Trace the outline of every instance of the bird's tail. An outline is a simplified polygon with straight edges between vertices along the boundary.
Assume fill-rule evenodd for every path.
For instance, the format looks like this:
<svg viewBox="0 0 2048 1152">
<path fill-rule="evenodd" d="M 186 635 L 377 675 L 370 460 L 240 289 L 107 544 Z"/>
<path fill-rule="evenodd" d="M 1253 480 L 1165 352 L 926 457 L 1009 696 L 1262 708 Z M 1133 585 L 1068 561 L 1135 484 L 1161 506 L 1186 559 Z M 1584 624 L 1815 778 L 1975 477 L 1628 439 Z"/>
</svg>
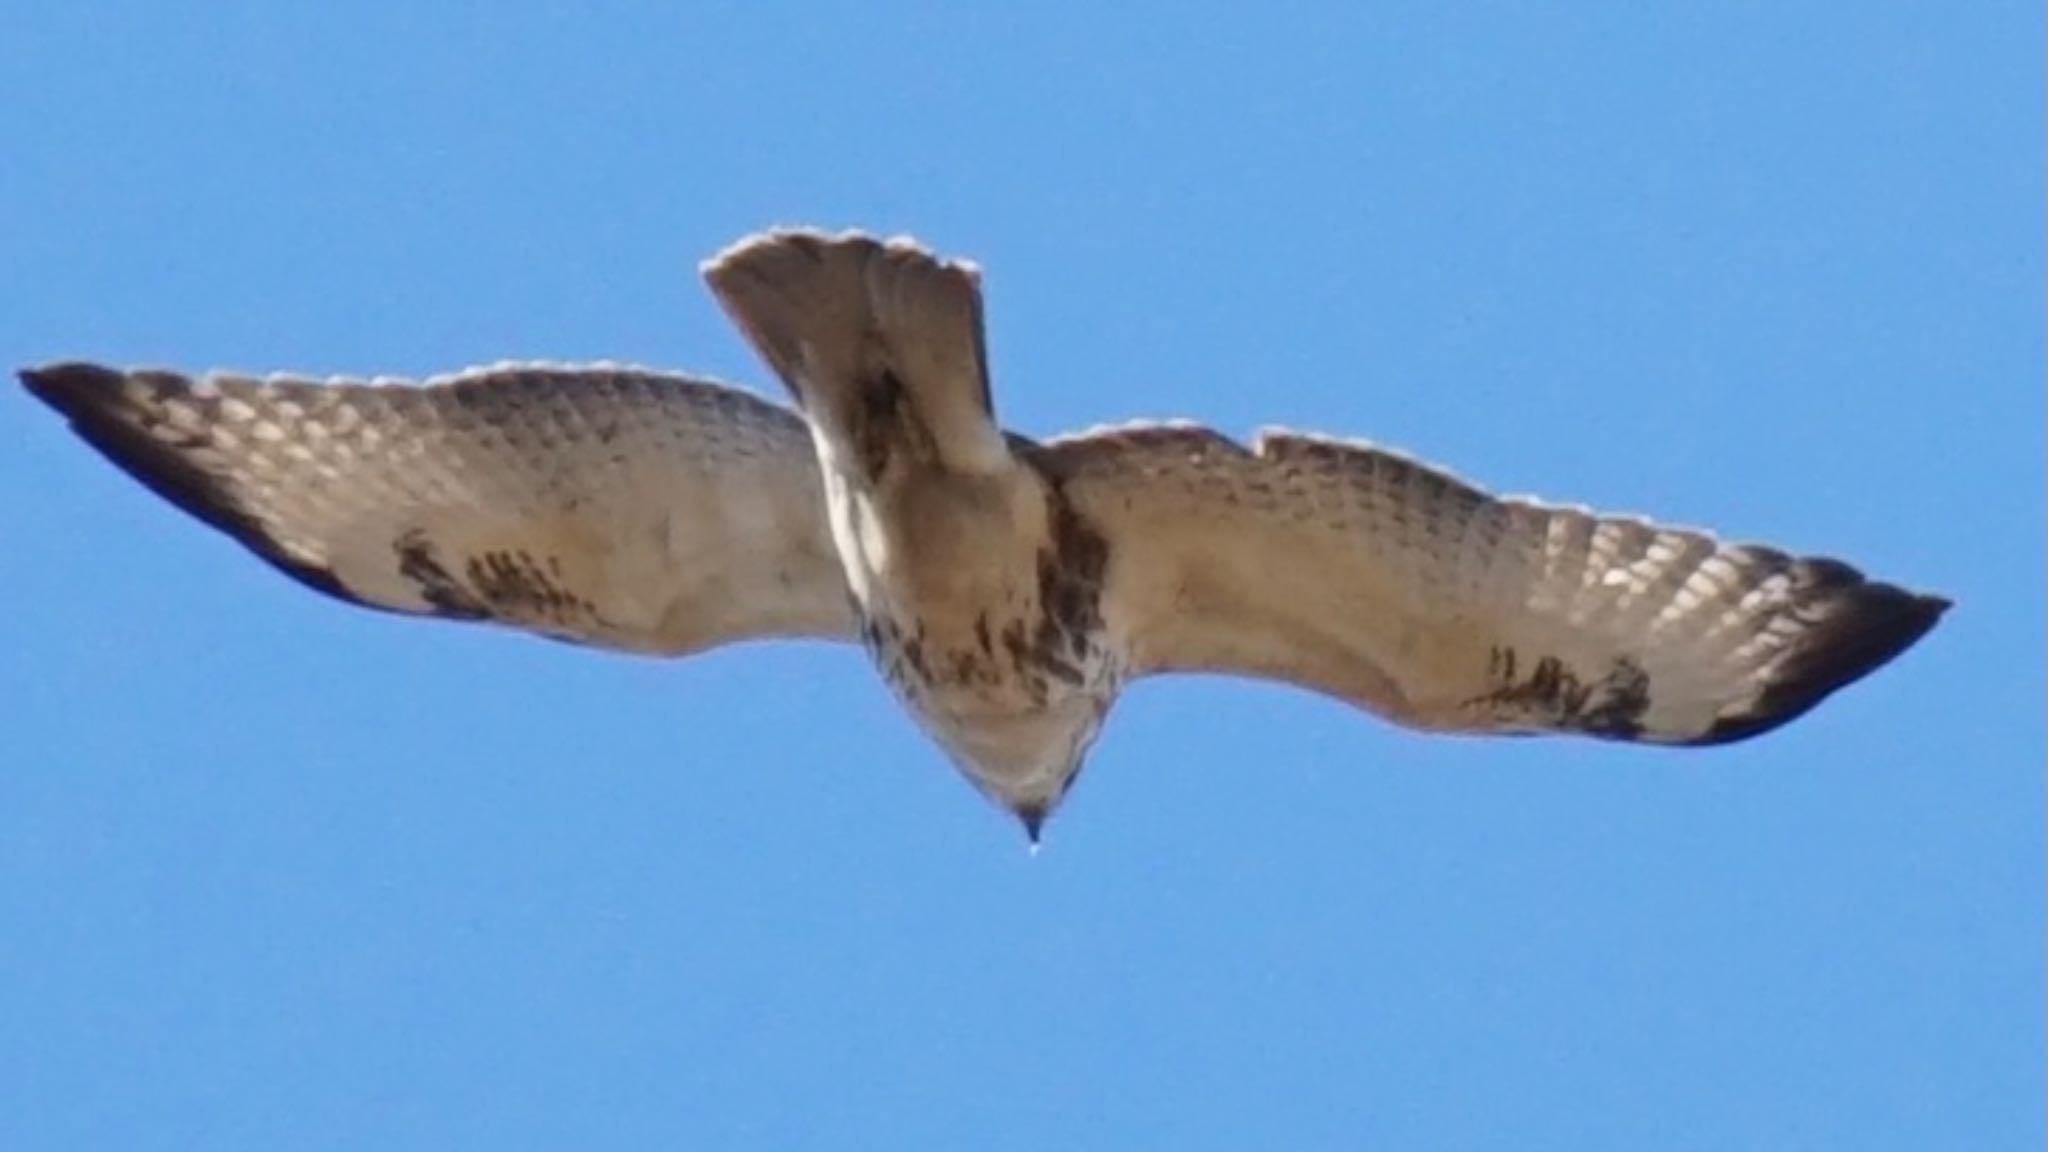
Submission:
<svg viewBox="0 0 2048 1152">
<path fill-rule="evenodd" d="M 727 312 L 792 393 L 839 460 L 834 463 L 874 479 L 903 455 L 967 474 L 995 471 L 1008 463 L 1008 448 L 992 417 L 978 272 L 971 264 L 942 260 L 910 240 L 881 241 L 854 232 L 833 236 L 810 230 L 775 230 L 743 240 L 706 263 L 702 274 Z"/>
</svg>

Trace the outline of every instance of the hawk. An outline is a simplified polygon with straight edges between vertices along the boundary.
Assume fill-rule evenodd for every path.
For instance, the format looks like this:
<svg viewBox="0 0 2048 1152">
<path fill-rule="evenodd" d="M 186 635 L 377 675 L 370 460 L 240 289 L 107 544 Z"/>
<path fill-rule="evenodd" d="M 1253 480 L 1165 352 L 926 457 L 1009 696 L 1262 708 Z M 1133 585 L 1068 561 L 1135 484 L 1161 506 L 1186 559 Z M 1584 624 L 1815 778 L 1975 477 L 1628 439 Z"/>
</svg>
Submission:
<svg viewBox="0 0 2048 1152">
<path fill-rule="evenodd" d="M 1020 818 L 1032 841 L 1068 791 L 1120 689 L 1138 677 L 1175 672 L 1232 674 L 1297 684 L 1415 729 L 1454 733 L 1565 734 L 1667 745 L 1721 745 L 1775 729 L 1896 656 L 1934 626 L 1949 602 L 1869 579 L 1851 565 L 1575 507 L 1496 497 L 1419 460 L 1363 442 L 1268 430 L 1247 446 L 1193 423 L 1134 423 L 1038 442 L 1004 430 L 994 414 L 978 269 L 907 241 L 783 228 L 742 240 L 702 266 L 712 293 L 795 400 L 794 410 L 706 378 L 618 365 L 499 364 L 414 383 L 116 369 L 72 361 L 23 370 L 23 383 L 114 464 L 306 586 L 373 609 L 499 624 L 603 648 L 679 656 L 758 636 L 860 641 L 905 707 L 972 782 Z"/>
</svg>

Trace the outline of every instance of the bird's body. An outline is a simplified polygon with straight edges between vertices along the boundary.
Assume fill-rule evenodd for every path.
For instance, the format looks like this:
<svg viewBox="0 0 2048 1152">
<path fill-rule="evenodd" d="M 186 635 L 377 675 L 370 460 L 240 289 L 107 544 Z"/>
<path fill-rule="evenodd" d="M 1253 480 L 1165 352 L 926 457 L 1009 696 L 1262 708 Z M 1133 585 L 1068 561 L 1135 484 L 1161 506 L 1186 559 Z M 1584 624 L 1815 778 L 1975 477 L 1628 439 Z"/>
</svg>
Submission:
<svg viewBox="0 0 2048 1152">
<path fill-rule="evenodd" d="M 1100 616 L 1085 553 L 1078 555 L 1052 531 L 1056 516 L 1044 483 L 1027 466 L 1014 465 L 994 475 L 972 477 L 938 474 L 923 482 L 870 494 L 845 492 L 841 481 L 827 480 L 836 540 L 869 652 L 896 695 L 970 778 L 1036 828 L 1066 788 L 1122 684 L 1122 670 Z"/>
<path fill-rule="evenodd" d="M 1581 509 L 1497 498 L 1424 464 L 1370 445 L 1275 431 L 1246 446 L 1191 424 L 1136 424 L 1037 443 L 1002 431 L 992 401 L 978 272 L 909 243 L 787 229 L 744 240 L 705 266 L 711 289 L 797 401 L 797 414 L 711 381 L 617 366 L 499 366 L 417 386 L 132 372 L 68 363 L 23 372 L 26 383 L 117 464 L 307 585 L 372 608 L 501 623 L 605 647 L 680 654 L 759 635 L 861 640 L 900 700 L 970 779 L 1037 830 L 1065 795 L 1118 693 L 1131 678 L 1170 672 L 1222 672 L 1288 681 L 1427 731 L 1577 734 L 1667 744 L 1719 744 L 1773 729 L 1889 660 L 1931 629 L 1947 602 L 1867 579 L 1848 565 Z"/>
<path fill-rule="evenodd" d="M 915 247 L 798 233 L 742 243 L 707 265 L 707 279 L 738 325 L 781 376 L 812 423 L 833 537 L 869 653 L 901 701 L 975 783 L 1021 816 L 1033 834 L 1067 788 L 1123 681 L 1122 668 L 1103 622 L 1100 603 L 1105 548 L 994 422 L 985 360 L 978 278 L 970 267 L 933 259 Z"/>
</svg>

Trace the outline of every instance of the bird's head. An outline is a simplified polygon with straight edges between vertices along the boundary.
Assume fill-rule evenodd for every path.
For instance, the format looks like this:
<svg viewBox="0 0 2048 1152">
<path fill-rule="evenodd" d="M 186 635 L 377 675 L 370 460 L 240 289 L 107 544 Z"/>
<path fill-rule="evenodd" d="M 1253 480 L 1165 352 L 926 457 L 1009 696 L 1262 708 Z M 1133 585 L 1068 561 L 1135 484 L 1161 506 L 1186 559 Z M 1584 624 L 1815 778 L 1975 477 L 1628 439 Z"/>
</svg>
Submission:
<svg viewBox="0 0 2048 1152">
<path fill-rule="evenodd" d="M 1019 819 L 1034 848 L 1046 824 L 1074 786 L 1106 712 L 1106 705 L 1078 693 L 1047 708 L 995 717 L 979 717 L 971 724 L 934 732 L 970 783 Z"/>
</svg>

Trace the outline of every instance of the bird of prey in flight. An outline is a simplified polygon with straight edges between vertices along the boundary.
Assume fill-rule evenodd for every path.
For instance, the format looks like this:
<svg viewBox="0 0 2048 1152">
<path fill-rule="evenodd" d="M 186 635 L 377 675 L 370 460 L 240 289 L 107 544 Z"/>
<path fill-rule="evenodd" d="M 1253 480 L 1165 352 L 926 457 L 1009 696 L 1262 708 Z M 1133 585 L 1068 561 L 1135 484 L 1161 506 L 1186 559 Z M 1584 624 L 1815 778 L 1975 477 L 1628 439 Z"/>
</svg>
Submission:
<svg viewBox="0 0 2048 1152">
<path fill-rule="evenodd" d="M 902 703 L 972 782 L 1018 816 L 1032 838 L 1068 791 L 1112 703 L 1132 679 L 1177 671 L 1233 674 L 1298 684 L 1415 729 L 1455 733 L 1568 734 L 1669 745 L 1725 744 L 1774 729 L 1898 655 L 1936 624 L 1948 601 L 1868 579 L 1852 565 L 1578 508 L 1494 496 L 1416 459 L 1362 442 L 1269 430 L 1247 445 L 1189 422 L 1132 423 L 1037 442 L 1003 430 L 993 407 L 979 270 L 906 241 L 784 228 L 744 239 L 703 265 L 710 290 L 795 400 L 794 410 L 709 379 L 618 365 L 503 364 L 415 382 L 204 375 L 65 362 L 23 370 L 24 383 L 115 465 L 304 584 L 347 601 L 393 612 L 492 622 L 594 646 L 677 656 L 760 636 L 860 641 Z"/>
</svg>

